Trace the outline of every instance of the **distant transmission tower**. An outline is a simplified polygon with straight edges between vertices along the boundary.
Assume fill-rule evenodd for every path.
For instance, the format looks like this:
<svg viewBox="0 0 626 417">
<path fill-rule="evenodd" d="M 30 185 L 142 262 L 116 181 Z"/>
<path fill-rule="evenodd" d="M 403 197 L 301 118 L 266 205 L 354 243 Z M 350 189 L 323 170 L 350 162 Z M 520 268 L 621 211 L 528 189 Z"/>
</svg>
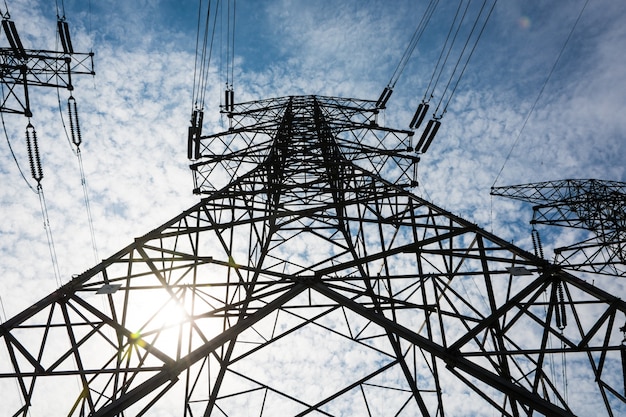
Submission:
<svg viewBox="0 0 626 417">
<path fill-rule="evenodd" d="M 619 276 L 626 276 L 626 183 L 589 179 L 581 180 L 561 180 L 493 188 L 491 194 L 534 203 L 532 224 L 552 225 L 589 230 L 593 235 L 586 240 L 564 247 L 555 248 L 556 262 L 572 269 Z"/>
<path fill-rule="evenodd" d="M 188 148 L 201 201 L 0 325 L 0 385 L 3 415 L 137 416 L 142 415 L 217 416 L 451 416 L 472 415 L 525 416 L 623 415 L 626 411 L 622 359 L 626 302 L 412 194 L 405 186 L 414 185 L 413 169 L 417 159 L 411 143 L 412 133 L 379 126 L 375 102 L 331 97 L 296 96 L 228 105 L 229 129 L 222 133 L 192 136 Z"/>
</svg>

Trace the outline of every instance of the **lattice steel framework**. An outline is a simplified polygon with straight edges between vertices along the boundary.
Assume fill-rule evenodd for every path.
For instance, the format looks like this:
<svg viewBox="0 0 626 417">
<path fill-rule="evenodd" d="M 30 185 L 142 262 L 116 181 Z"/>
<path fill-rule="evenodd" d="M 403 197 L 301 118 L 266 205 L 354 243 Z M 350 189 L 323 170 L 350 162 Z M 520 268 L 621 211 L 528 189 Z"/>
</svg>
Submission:
<svg viewBox="0 0 626 417">
<path fill-rule="evenodd" d="M 86 53 L 73 51 L 67 21 L 58 21 L 59 32 L 63 51 L 56 51 L 36 49 L 28 49 L 23 46 L 14 23 L 4 18 L 2 22 L 4 36 L 10 47 L 0 47 L 0 83 L 2 87 L 0 107 L 0 112 L 21 114 L 31 118 L 30 95 L 29 87 L 52 87 L 73 90 L 72 76 L 89 74 L 94 76 L 93 52 Z"/>
<path fill-rule="evenodd" d="M 374 102 L 310 96 L 282 98 L 234 105 L 228 115 L 233 125 L 227 132 L 190 140 L 197 191 L 204 196 L 201 201 L 1 325 L 0 388 L 8 415 L 160 415 L 210 416 L 365 415 L 377 416 L 542 415 L 618 415 L 626 411 L 620 353 L 626 304 L 618 298 L 412 194 L 402 184 L 411 184 L 415 154 L 410 152 L 410 133 L 378 126 Z"/>
<path fill-rule="evenodd" d="M 530 224 L 552 225 L 582 229 L 592 232 L 592 236 L 580 242 L 555 249 L 556 261 L 566 267 L 576 270 L 619 276 L 626 276 L 626 183 L 613 181 L 589 179 L 563 180 L 499 187 L 492 188 L 492 194 L 532 203 L 533 207 L 533 217 Z"/>
</svg>

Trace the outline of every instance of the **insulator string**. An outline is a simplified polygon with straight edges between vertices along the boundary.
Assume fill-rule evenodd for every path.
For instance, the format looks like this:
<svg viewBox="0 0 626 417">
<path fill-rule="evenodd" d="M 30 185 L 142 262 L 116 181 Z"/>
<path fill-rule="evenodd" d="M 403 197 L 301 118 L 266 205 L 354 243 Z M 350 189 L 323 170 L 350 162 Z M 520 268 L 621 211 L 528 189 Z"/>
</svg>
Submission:
<svg viewBox="0 0 626 417">
<path fill-rule="evenodd" d="M 31 170 L 31 175 L 35 181 L 39 184 L 43 178 L 43 174 L 36 132 L 32 124 L 29 122 L 26 129 L 26 139 L 29 162 Z"/>
<path fill-rule="evenodd" d="M 95 263 L 99 262 L 99 257 L 96 240 L 95 230 L 90 203 L 89 195 L 80 146 L 82 143 L 82 138 L 76 100 L 71 94 L 68 100 L 68 116 L 70 127 L 71 141 L 76 148 L 71 148 L 77 157 L 79 168 L 81 185 L 83 192 L 83 198 L 85 206 L 90 233 L 92 247 Z M 62 113 L 61 114 L 61 119 L 63 120 Z M 63 126 L 65 127 L 65 123 L 63 122 Z"/>
<path fill-rule="evenodd" d="M 561 321 L 562 321 L 560 329 L 562 330 L 567 326 L 567 322 L 565 304 L 564 298 L 563 287 L 561 282 L 559 282 L 557 286 L 558 304 L 558 309 L 560 309 L 561 317 Z"/>
<path fill-rule="evenodd" d="M 535 255 L 543 259 L 544 259 L 544 254 L 539 232 L 533 227 L 532 231 L 531 232 L 532 241 L 535 253 Z"/>
<path fill-rule="evenodd" d="M 78 148 L 82 142 L 82 140 L 79 122 L 76 101 L 73 96 L 70 96 L 68 100 L 68 112 L 70 127 L 70 131 L 73 144 Z"/>
</svg>

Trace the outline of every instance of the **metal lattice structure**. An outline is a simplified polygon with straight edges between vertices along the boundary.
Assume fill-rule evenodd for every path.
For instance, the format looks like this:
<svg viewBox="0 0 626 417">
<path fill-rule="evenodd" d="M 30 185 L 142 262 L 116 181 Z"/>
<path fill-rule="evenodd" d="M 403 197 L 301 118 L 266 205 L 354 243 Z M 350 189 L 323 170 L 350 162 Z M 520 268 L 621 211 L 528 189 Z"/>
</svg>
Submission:
<svg viewBox="0 0 626 417">
<path fill-rule="evenodd" d="M 190 147 L 197 190 L 203 197 L 196 205 L 153 230 L 0 326 L 0 383 L 6 415 L 138 416 L 143 415 L 225 416 L 352 415 L 391 416 L 497 415 L 508 416 L 620 415 L 626 411 L 621 359 L 625 302 L 405 190 L 417 158 L 410 150 L 411 133 L 378 126 L 374 102 L 307 95 L 232 105 L 228 110 L 232 128 L 210 136 L 191 136 Z"/>
<path fill-rule="evenodd" d="M 555 249 L 557 263 L 576 270 L 619 276 L 626 276 L 626 183 L 611 181 L 590 179 L 574 180 L 561 180 L 492 188 L 492 195 L 502 196 L 534 204 L 531 224 L 553 225 L 587 230 L 591 232 L 592 236 L 580 242 Z"/>
<path fill-rule="evenodd" d="M 31 118 L 32 114 L 30 103 L 29 87 L 49 87 L 73 90 L 72 76 L 89 74 L 95 76 L 93 61 L 94 52 L 84 53 L 74 51 L 71 41 L 67 22 L 63 21 L 58 22 L 62 51 L 28 49 L 23 46 L 15 25 L 11 20 L 3 19 L 2 24 L 5 37 L 9 47 L 0 47 L 0 82 L 2 86 L 2 94 L 0 98 L 0 112 L 21 114 Z"/>
</svg>

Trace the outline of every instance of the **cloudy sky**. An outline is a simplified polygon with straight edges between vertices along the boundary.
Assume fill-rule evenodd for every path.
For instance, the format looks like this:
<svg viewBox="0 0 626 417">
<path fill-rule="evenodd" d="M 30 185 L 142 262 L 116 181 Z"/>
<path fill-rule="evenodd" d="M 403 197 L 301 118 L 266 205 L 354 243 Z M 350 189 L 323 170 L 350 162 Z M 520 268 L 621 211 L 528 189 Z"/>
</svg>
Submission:
<svg viewBox="0 0 626 417">
<path fill-rule="evenodd" d="M 528 2 L 519 0 L 498 3 L 442 121 L 441 131 L 420 163 L 417 194 L 530 250 L 530 207 L 489 196 L 489 187 L 568 178 L 592 178 L 625 181 L 626 111 L 626 8 L 620 2 L 601 0 L 588 3 L 556 67 L 550 73 L 586 1 L 582 0 L 563 2 Z M 198 6 L 196 1 L 154 0 L 91 2 L 80 0 L 24 0 L 6 2 L 12 19 L 27 49 L 56 49 L 56 14 L 64 9 L 76 51 L 94 51 L 96 76 L 75 77 L 73 94 L 77 102 L 83 141 L 81 145 L 99 258 L 105 258 L 196 202 L 186 156 L 186 140 L 191 110 Z M 234 86 L 236 100 L 253 100 L 286 95 L 313 94 L 377 99 L 392 76 L 426 8 L 427 2 L 404 0 L 318 0 L 238 0 L 236 14 Z M 12 316 L 56 288 L 39 202 L 29 170 L 23 131 L 28 121 L 24 116 L 4 114 L 7 137 L 0 143 L 0 232 L 2 317 Z M 67 139 L 66 90 L 32 88 L 30 94 L 34 125 L 39 141 L 49 218 L 63 283 L 95 263 L 77 160 Z M 399 78 L 382 120 L 389 127 L 406 128 L 430 81 L 457 5 L 441 2 Z M 204 133 L 217 132 L 224 128 L 218 109 L 226 80 L 217 42 L 206 96 Z M 431 103 L 438 103 L 456 60 L 453 51 Z M 24 182 L 9 149 L 9 142 L 29 183 Z M 609 283 L 621 292 L 623 284 Z M 9 46 L 4 35 L 1 47 Z M 466 39 L 461 32 L 458 46 Z"/>
</svg>

